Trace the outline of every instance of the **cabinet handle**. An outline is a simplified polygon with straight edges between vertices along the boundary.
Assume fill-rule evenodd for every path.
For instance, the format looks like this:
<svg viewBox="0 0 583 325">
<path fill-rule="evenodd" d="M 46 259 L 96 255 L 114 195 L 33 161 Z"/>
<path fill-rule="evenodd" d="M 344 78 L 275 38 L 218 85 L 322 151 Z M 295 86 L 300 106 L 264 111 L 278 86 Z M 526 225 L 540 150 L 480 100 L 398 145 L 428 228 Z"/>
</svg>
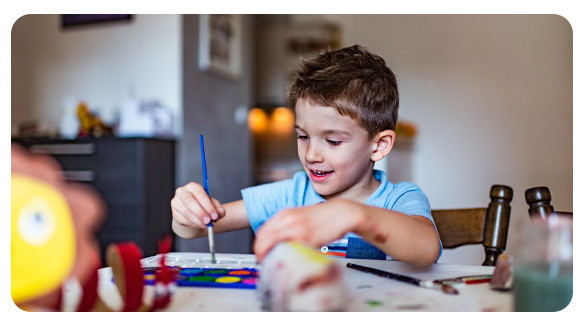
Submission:
<svg viewBox="0 0 583 325">
<path fill-rule="evenodd" d="M 29 151 L 36 153 L 42 153 L 54 155 L 89 155 L 95 153 L 95 145 L 91 143 L 86 144 L 42 144 L 34 145 L 30 146 Z"/>
<path fill-rule="evenodd" d="M 77 181 L 88 182 L 92 182 L 95 180 L 95 176 L 94 172 L 90 170 L 86 170 L 70 171 L 64 170 L 66 171 L 63 171 L 65 179 L 68 181 Z"/>
</svg>

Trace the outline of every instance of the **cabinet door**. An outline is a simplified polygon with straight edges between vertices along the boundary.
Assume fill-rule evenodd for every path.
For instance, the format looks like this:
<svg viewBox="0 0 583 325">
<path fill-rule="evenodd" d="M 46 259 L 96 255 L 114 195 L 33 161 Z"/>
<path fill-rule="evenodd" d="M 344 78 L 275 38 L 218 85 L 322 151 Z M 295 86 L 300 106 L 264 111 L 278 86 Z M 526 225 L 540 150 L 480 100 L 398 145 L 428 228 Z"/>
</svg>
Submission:
<svg viewBox="0 0 583 325">
<path fill-rule="evenodd" d="M 170 140 L 135 138 L 104 138 L 102 139 L 50 140 L 27 141 L 22 143 L 32 151 L 49 153 L 58 160 L 69 180 L 82 182 L 94 187 L 101 195 L 106 205 L 107 215 L 102 226 L 97 233 L 102 252 L 102 260 L 107 245 L 114 242 L 133 241 L 141 247 L 145 256 L 156 255 L 158 240 L 171 231 L 171 216 L 170 201 L 174 192 L 174 141 Z"/>
</svg>

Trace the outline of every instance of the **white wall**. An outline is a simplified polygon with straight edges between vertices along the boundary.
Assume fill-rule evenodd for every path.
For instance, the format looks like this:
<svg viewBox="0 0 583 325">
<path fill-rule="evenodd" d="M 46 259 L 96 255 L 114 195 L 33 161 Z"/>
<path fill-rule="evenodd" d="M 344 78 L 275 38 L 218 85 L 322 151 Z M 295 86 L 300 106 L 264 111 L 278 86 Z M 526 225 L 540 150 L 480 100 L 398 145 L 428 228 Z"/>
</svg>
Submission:
<svg viewBox="0 0 583 325">
<path fill-rule="evenodd" d="M 488 203 L 489 188 L 493 184 L 506 184 L 514 189 L 509 240 L 518 225 L 528 219 L 524 191 L 528 188 L 541 185 L 550 187 L 554 209 L 573 211 L 573 61 L 572 32 L 570 24 L 560 16 L 546 15 L 321 15 L 324 19 L 338 23 L 342 26 L 343 45 L 361 44 L 384 58 L 397 76 L 400 89 L 400 118 L 415 122 L 420 130 L 413 155 L 413 181 L 421 187 L 427 195 L 433 208 L 451 208 L 480 206 Z M 471 246 L 444 253 L 441 262 L 480 264 L 484 255 L 481 247 Z"/>
<path fill-rule="evenodd" d="M 129 97 L 131 91 L 137 99 L 158 100 L 180 117 L 182 110 L 181 59 L 181 15 L 134 15 L 131 23 L 96 25 L 62 30 L 60 26 L 60 15 L 28 15 L 22 17 L 14 23 L 12 31 L 12 128 L 22 122 L 34 119 L 42 122 L 42 127 L 51 131 L 57 128 L 64 102 L 68 98 L 74 101 L 85 101 L 91 110 L 97 110 L 105 120 L 111 119 L 123 100 Z M 181 134 L 181 123 L 175 123 L 175 133 Z"/>
</svg>

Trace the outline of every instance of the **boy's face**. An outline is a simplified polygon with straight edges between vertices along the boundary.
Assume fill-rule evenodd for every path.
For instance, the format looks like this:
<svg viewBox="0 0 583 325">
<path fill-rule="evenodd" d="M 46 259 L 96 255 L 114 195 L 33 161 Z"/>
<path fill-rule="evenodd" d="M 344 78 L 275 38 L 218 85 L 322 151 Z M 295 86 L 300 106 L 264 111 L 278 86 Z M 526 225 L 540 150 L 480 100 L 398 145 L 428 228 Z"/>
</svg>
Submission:
<svg viewBox="0 0 583 325">
<path fill-rule="evenodd" d="M 375 142 L 368 140 L 367 132 L 348 116 L 342 116 L 333 107 L 320 106 L 301 99 L 296 102 L 295 112 L 296 116 L 295 128 L 297 135 L 298 155 L 305 170 L 315 190 L 321 195 L 328 200 L 334 197 L 342 197 L 364 202 L 376 187 L 375 181 L 372 175 L 373 162 L 370 157 L 375 148 Z"/>
</svg>

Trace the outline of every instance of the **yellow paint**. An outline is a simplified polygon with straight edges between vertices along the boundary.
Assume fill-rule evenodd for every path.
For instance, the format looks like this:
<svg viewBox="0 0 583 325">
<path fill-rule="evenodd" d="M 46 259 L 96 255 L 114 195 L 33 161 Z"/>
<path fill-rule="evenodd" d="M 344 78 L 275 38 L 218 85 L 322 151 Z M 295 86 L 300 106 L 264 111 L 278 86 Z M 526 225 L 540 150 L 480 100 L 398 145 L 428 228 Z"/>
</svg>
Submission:
<svg viewBox="0 0 583 325">
<path fill-rule="evenodd" d="M 59 287 L 72 269 L 75 257 L 76 249 L 75 229 L 70 210 L 66 201 L 62 194 L 48 184 L 29 177 L 11 174 L 11 294 L 15 303 L 23 302 L 30 299 L 41 296 Z"/>
<path fill-rule="evenodd" d="M 326 257 L 314 249 L 305 245 L 295 242 L 290 242 L 289 245 L 303 255 L 311 260 L 315 262 L 326 264 L 330 263 L 333 261 L 332 260 Z"/>
<path fill-rule="evenodd" d="M 240 280 L 242 279 L 238 277 L 224 276 L 225 277 L 220 277 L 215 280 L 215 282 L 220 283 L 234 283 L 242 281 Z"/>
</svg>

